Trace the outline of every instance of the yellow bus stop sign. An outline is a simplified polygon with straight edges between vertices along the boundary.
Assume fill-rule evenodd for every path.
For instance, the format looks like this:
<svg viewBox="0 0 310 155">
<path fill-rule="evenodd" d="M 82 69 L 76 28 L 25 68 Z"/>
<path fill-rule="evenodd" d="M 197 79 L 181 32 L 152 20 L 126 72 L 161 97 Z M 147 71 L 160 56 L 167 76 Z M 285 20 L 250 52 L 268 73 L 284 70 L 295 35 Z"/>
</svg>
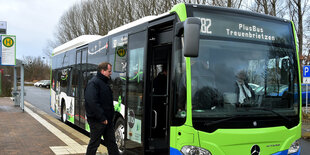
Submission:
<svg viewBox="0 0 310 155">
<path fill-rule="evenodd" d="M 12 47 L 14 45 L 14 41 L 11 37 L 7 37 L 3 39 L 3 45 L 6 47 Z"/>
<path fill-rule="evenodd" d="M 16 65 L 16 36 L 14 35 L 0 35 L 0 65 L 3 65 L 12 66 Z"/>
</svg>

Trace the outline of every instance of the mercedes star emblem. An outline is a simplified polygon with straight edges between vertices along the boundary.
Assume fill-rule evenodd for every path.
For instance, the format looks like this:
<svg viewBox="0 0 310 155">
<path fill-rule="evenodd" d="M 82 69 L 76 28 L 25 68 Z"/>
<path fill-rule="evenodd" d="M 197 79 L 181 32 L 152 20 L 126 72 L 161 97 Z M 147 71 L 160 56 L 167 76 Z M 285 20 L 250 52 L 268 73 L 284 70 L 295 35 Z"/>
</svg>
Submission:
<svg viewBox="0 0 310 155">
<path fill-rule="evenodd" d="M 260 153 L 260 147 L 257 145 L 253 145 L 251 149 L 251 155 L 259 155 Z"/>
</svg>

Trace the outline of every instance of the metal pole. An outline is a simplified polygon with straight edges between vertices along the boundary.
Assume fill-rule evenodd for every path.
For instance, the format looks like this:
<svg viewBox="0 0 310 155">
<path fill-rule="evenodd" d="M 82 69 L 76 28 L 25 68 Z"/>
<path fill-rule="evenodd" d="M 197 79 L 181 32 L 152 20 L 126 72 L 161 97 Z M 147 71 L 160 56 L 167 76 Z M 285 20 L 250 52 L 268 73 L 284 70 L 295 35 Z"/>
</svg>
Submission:
<svg viewBox="0 0 310 155">
<path fill-rule="evenodd" d="M 18 102 L 17 96 L 18 98 L 17 93 L 17 68 L 18 67 L 14 66 L 14 82 L 13 87 L 14 85 L 13 90 L 13 94 L 15 105 L 15 106 L 19 106 L 20 104 Z"/>
<path fill-rule="evenodd" d="M 306 115 L 308 111 L 308 84 L 306 84 Z"/>
<path fill-rule="evenodd" d="M 17 90 L 17 69 L 18 68 L 14 67 L 14 92 L 18 91 Z"/>
<path fill-rule="evenodd" d="M 21 78 L 21 95 L 20 93 L 21 97 L 21 107 L 24 112 L 24 64 L 21 64 L 21 76 L 20 74 Z"/>
</svg>

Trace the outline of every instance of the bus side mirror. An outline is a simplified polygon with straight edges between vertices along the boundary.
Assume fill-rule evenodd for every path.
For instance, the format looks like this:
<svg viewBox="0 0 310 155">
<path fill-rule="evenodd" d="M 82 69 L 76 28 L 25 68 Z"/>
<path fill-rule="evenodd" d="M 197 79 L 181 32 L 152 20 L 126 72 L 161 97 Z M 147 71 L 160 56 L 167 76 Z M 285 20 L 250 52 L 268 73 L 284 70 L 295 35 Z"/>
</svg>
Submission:
<svg viewBox="0 0 310 155">
<path fill-rule="evenodd" d="M 201 22 L 198 18 L 192 17 L 190 17 L 186 19 L 185 22 L 179 23 L 177 24 L 176 29 L 176 35 L 180 37 L 182 34 L 183 31 L 183 44 L 184 56 L 187 57 L 198 57 L 199 49 L 199 42 L 200 32 Z"/>
</svg>

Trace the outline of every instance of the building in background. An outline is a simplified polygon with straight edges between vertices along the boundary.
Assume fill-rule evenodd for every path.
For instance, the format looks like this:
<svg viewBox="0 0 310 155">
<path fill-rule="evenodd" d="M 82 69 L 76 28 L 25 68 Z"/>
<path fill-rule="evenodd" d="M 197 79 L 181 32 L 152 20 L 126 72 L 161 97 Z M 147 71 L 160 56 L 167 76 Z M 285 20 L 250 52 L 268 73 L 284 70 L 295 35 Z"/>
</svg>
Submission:
<svg viewBox="0 0 310 155">
<path fill-rule="evenodd" d="M 6 34 L 7 32 L 7 22 L 5 21 L 0 21 L 0 34 Z"/>
</svg>

